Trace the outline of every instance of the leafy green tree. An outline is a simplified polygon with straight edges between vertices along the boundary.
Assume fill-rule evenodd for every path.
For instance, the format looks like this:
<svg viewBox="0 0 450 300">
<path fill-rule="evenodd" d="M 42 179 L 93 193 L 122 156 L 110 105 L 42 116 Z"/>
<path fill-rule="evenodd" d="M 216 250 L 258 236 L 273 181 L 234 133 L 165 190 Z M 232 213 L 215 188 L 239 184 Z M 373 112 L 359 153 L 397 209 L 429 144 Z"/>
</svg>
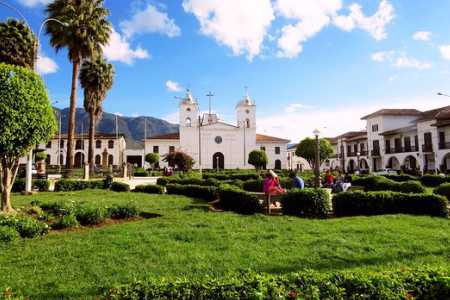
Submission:
<svg viewBox="0 0 450 300">
<path fill-rule="evenodd" d="M 267 165 L 268 161 L 268 158 L 266 152 L 262 150 L 254 150 L 249 153 L 248 162 L 250 164 L 254 166 L 256 168 L 255 169 L 259 170 L 263 168 Z"/>
<path fill-rule="evenodd" d="M 110 23 L 107 19 L 109 12 L 104 6 L 103 0 L 55 0 L 46 7 L 47 17 L 56 19 L 68 25 L 64 26 L 57 22 L 47 22 L 46 27 L 46 32 L 51 36 L 50 41 L 51 45 L 58 51 L 63 48 L 67 48 L 69 59 L 72 63 L 72 77 L 70 103 L 70 109 L 68 123 L 67 168 L 72 168 L 74 161 L 73 151 L 74 151 L 73 143 L 75 132 L 75 118 L 77 102 L 77 88 L 78 76 L 81 60 L 94 57 L 102 51 L 102 47 L 108 43 L 112 28 Z"/>
<path fill-rule="evenodd" d="M 52 138 L 56 131 L 56 122 L 52 107 L 44 84 L 39 75 L 23 67 L 0 63 L 0 143 L 1 205 L 1 211 L 10 213 L 13 209 L 11 205 L 10 196 L 12 186 L 16 177 L 19 164 L 19 158 L 23 156 L 27 153 L 36 145 L 40 143 L 46 143 Z"/>
<path fill-rule="evenodd" d="M 313 169 L 316 164 L 316 139 L 306 138 L 298 144 L 295 152 L 296 156 L 303 157 L 309 164 Z M 333 149 L 330 143 L 327 139 L 320 139 L 319 143 L 320 145 L 320 155 L 319 159 L 320 159 L 319 165 L 333 154 Z"/>
<path fill-rule="evenodd" d="M 35 36 L 32 31 L 24 22 L 13 19 L 10 19 L 5 22 L 0 22 L 0 61 L 8 64 L 22 66 L 32 70 L 34 67 L 37 55 L 36 51 L 37 41 Z"/>
<path fill-rule="evenodd" d="M 181 151 L 176 151 L 166 155 L 163 160 L 171 165 L 176 166 L 179 170 L 186 171 L 191 170 L 194 163 L 194 162 L 193 158 L 189 155 Z"/>
<path fill-rule="evenodd" d="M 111 89 L 113 84 L 114 70 L 112 65 L 106 62 L 106 61 L 102 56 L 98 56 L 94 59 L 84 61 L 81 67 L 80 76 L 80 83 L 84 90 L 84 105 L 85 111 L 89 113 L 90 120 L 89 131 L 88 163 L 90 167 L 90 171 L 94 172 L 94 143 L 96 127 L 96 121 L 100 118 L 103 111 L 102 103 L 106 97 L 107 92 Z"/>
<path fill-rule="evenodd" d="M 151 165 L 152 167 L 153 168 L 156 163 L 159 162 L 160 158 L 160 155 L 157 153 L 147 153 L 145 157 L 145 161 Z"/>
</svg>

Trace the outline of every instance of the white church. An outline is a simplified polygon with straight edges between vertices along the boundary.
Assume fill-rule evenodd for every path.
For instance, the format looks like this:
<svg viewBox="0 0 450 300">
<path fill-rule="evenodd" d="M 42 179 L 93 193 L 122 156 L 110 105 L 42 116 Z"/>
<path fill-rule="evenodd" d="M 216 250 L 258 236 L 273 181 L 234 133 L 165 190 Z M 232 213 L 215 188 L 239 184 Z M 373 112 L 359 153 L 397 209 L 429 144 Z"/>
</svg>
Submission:
<svg viewBox="0 0 450 300">
<path fill-rule="evenodd" d="M 190 155 L 195 161 L 194 169 L 250 169 L 254 167 L 248 163 L 248 156 L 251 151 L 257 149 L 265 151 L 268 157 L 267 169 L 284 169 L 288 168 L 287 155 L 287 148 L 290 141 L 285 139 L 256 133 L 256 106 L 247 94 L 236 106 L 236 124 L 231 124 L 220 120 L 216 114 L 208 113 L 201 115 L 198 104 L 188 89 L 185 97 L 180 100 L 179 109 L 179 117 L 180 123 L 179 132 L 149 137 L 145 139 L 144 153 L 159 153 L 161 158 L 159 164 L 160 168 L 168 165 L 162 160 L 166 154 L 175 151 L 182 151 Z"/>
</svg>

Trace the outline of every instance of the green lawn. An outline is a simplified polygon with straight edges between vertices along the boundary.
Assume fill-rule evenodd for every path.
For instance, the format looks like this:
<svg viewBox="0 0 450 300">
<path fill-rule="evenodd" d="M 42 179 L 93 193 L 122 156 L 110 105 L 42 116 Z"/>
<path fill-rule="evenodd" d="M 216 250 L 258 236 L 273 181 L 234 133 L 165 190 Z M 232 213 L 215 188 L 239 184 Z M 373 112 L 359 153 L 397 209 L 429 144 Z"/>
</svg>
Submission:
<svg viewBox="0 0 450 300">
<path fill-rule="evenodd" d="M 362 217 L 323 220 L 311 220 L 292 217 L 242 216 L 231 213 L 210 213 L 204 203 L 184 197 L 130 193 L 117 193 L 98 190 L 80 192 L 66 193 L 44 193 L 29 197 L 14 195 L 13 203 L 16 207 L 24 205 L 35 199 L 46 201 L 61 199 L 79 201 L 96 201 L 104 203 L 115 203 L 135 201 L 142 210 L 162 215 L 161 217 L 78 231 L 53 233 L 38 239 L 18 241 L 7 245 L 0 245 L 0 290 L 11 287 L 16 291 L 39 298 L 80 297 L 99 294 L 101 289 L 117 283 L 125 283 L 133 279 L 154 276 L 203 276 L 207 274 L 218 275 L 231 271 L 247 269 L 272 273 L 285 273 L 309 268 L 321 271 L 353 269 L 398 269 L 405 266 L 414 267 L 425 264 L 435 266 L 448 266 L 450 262 L 450 224 L 448 219 L 399 215 L 399 216 Z"/>
</svg>

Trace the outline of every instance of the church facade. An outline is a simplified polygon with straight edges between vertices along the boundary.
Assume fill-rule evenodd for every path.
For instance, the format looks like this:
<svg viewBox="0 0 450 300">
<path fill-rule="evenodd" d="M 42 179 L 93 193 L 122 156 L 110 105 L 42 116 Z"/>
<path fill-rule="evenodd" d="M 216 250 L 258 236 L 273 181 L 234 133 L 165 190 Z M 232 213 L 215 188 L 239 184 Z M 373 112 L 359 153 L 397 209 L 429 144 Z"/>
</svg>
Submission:
<svg viewBox="0 0 450 300">
<path fill-rule="evenodd" d="M 180 123 L 179 132 L 175 133 L 156 136 L 146 138 L 144 153 L 159 153 L 161 158 L 159 164 L 160 168 L 168 165 L 162 160 L 166 154 L 175 151 L 182 151 L 190 155 L 195 160 L 194 169 L 250 169 L 254 167 L 248 163 L 248 156 L 251 151 L 256 149 L 266 151 L 268 158 L 267 169 L 286 169 L 288 165 L 287 160 L 287 148 L 289 140 L 256 133 L 256 106 L 247 94 L 235 107 L 236 123 L 232 124 L 220 120 L 216 114 L 208 113 L 201 115 L 197 101 L 193 97 L 189 90 L 180 102 L 179 107 L 179 115 Z"/>
</svg>

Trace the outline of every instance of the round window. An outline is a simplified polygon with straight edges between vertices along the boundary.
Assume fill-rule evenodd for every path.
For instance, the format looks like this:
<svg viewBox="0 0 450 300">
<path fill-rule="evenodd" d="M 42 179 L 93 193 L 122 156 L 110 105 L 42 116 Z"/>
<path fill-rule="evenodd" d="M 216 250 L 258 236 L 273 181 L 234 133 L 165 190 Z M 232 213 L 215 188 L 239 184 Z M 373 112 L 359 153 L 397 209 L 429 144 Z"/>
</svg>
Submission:
<svg viewBox="0 0 450 300">
<path fill-rule="evenodd" d="M 215 141 L 217 144 L 221 144 L 222 142 L 222 137 L 220 136 L 216 136 L 215 139 Z"/>
<path fill-rule="evenodd" d="M 190 112 L 192 110 L 189 108 L 187 108 L 186 111 Z"/>
</svg>

